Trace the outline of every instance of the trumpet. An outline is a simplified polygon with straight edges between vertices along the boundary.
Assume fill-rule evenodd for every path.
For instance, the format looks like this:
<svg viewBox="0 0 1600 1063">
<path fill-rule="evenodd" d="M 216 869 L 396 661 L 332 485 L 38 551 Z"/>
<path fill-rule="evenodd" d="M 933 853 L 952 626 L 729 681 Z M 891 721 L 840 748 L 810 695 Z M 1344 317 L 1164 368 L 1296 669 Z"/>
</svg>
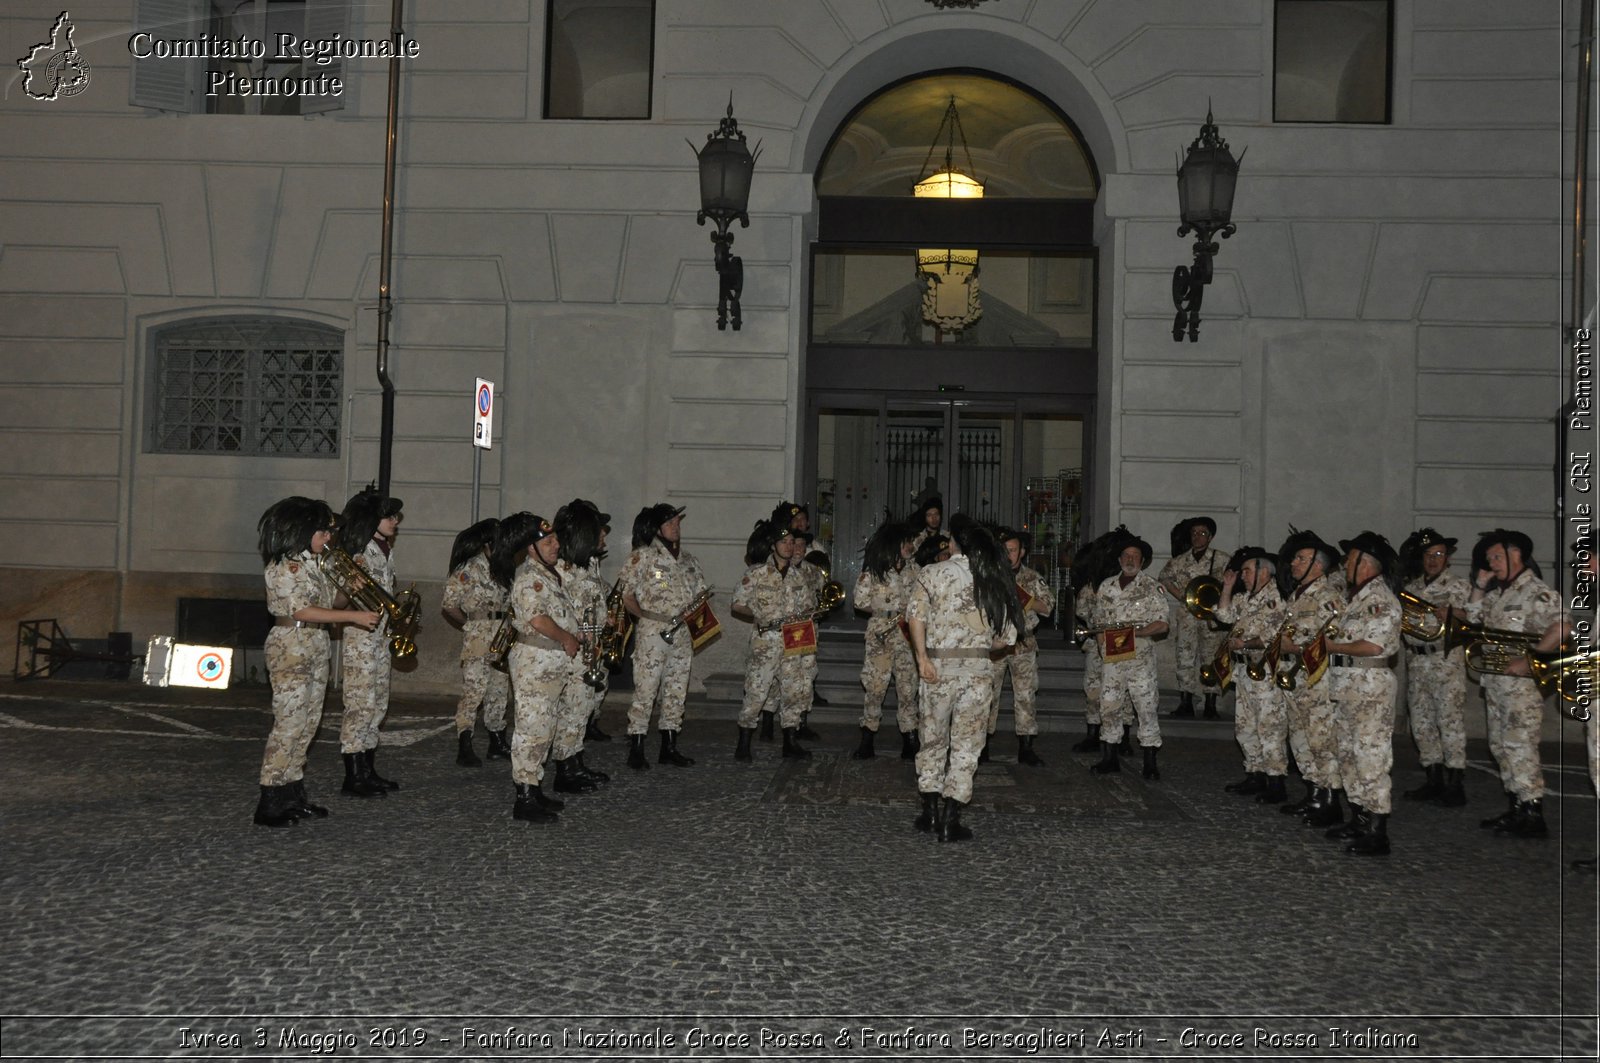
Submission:
<svg viewBox="0 0 1600 1063">
<path fill-rule="evenodd" d="M 625 592 L 622 587 L 622 580 L 620 575 L 607 596 L 605 604 L 605 621 L 598 637 L 599 653 L 608 668 L 614 667 L 620 662 L 625 645 L 632 632 L 634 622 L 625 605 Z"/>
<path fill-rule="evenodd" d="M 514 608 L 508 607 L 491 640 L 486 660 L 492 668 L 502 672 L 508 671 L 508 654 L 517 637 L 517 632 L 514 626 Z"/>
<path fill-rule="evenodd" d="M 692 615 L 708 602 L 714 593 L 708 590 L 699 593 L 672 621 L 662 632 L 661 636 L 666 643 L 671 644 L 678 632 Z"/>
<path fill-rule="evenodd" d="M 1548 654 L 1530 651 L 1527 656 L 1530 672 L 1541 692 L 1546 695 L 1558 691 L 1563 702 L 1560 708 L 1565 715 L 1577 722 L 1588 722 L 1592 716 L 1589 706 L 1595 691 L 1597 678 L 1600 678 L 1600 651 L 1591 649 L 1585 652 L 1564 652 L 1564 648 Z"/>
<path fill-rule="evenodd" d="M 1439 640 L 1447 631 L 1447 624 L 1439 618 L 1435 612 L 1435 604 L 1403 590 L 1398 594 L 1402 608 L 1402 633 L 1421 641 L 1431 642 Z"/>
<path fill-rule="evenodd" d="M 1274 681 L 1278 688 L 1287 692 L 1291 692 L 1296 689 L 1296 675 L 1303 667 L 1303 655 L 1296 655 L 1287 668 L 1275 674 Z M 1339 618 L 1335 616 L 1328 619 L 1307 644 L 1307 646 L 1326 636 L 1330 636 L 1339 632 L 1338 623 Z"/>
<path fill-rule="evenodd" d="M 420 621 L 420 599 L 412 586 L 394 597 L 379 584 L 341 548 L 330 544 L 318 556 L 318 564 L 324 575 L 354 604 L 365 610 L 384 614 L 390 632 L 389 651 L 392 658 L 398 661 L 413 657 L 417 651 L 414 639 Z"/>
</svg>

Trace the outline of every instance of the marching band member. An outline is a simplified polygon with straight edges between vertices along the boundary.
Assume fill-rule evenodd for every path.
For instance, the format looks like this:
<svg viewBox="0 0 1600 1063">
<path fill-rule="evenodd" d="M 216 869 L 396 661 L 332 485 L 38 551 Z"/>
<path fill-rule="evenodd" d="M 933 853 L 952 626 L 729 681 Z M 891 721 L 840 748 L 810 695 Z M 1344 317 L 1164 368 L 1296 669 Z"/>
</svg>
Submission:
<svg viewBox="0 0 1600 1063">
<path fill-rule="evenodd" d="M 939 534 L 942 524 L 942 499 L 936 494 L 925 499 L 919 508 L 906 521 L 916 530 L 915 547 L 920 547 L 929 537 Z"/>
<path fill-rule="evenodd" d="M 1340 773 L 1352 811 L 1348 825 L 1331 827 L 1325 836 L 1351 840 L 1346 851 L 1366 855 L 1383 855 L 1391 852 L 1386 825 L 1391 811 L 1394 715 L 1397 680 L 1393 669 L 1400 647 L 1401 606 L 1395 592 L 1401 580 L 1397 555 L 1384 537 L 1366 530 L 1353 539 L 1341 541 L 1347 592 L 1338 623 L 1327 644 L 1330 656 L 1329 681 L 1334 705 Z"/>
<path fill-rule="evenodd" d="M 887 520 L 870 536 L 863 552 L 863 565 L 852 592 L 853 608 L 870 615 L 864 638 L 864 657 L 860 677 L 864 692 L 860 745 L 852 758 L 869 760 L 875 756 L 874 741 L 881 722 L 883 702 L 891 677 L 896 685 L 898 729 L 901 735 L 901 759 L 913 759 L 917 750 L 917 668 L 908 640 L 901 634 L 901 624 L 917 570 L 912 560 L 916 532 L 905 524 Z"/>
<path fill-rule="evenodd" d="M 1282 806 L 1279 812 L 1303 816 L 1308 826 L 1325 828 L 1344 822 L 1340 798 L 1342 790 L 1334 733 L 1330 685 L 1319 680 L 1326 659 L 1314 656 L 1325 650 L 1326 640 L 1319 638 L 1337 617 L 1343 605 L 1341 585 L 1328 576 L 1341 554 L 1312 531 L 1293 531 L 1278 550 L 1279 584 L 1290 614 L 1290 624 L 1279 637 L 1280 672 L 1293 676 L 1293 687 L 1285 693 L 1289 747 L 1307 788 L 1303 800 Z M 1314 650 L 1311 659 L 1302 651 Z"/>
<path fill-rule="evenodd" d="M 1441 640 L 1425 641 L 1405 634 L 1407 674 L 1406 698 L 1410 727 L 1427 780 L 1419 787 L 1402 793 L 1407 800 L 1431 800 L 1451 808 L 1465 805 L 1464 774 L 1466 763 L 1465 703 L 1468 684 L 1461 647 L 1445 648 Z M 1402 557 L 1418 565 L 1403 589 L 1433 605 L 1439 621 L 1445 621 L 1449 609 L 1463 610 L 1472 591 L 1471 581 L 1448 570 L 1457 542 L 1428 527 L 1415 532 L 1402 546 Z"/>
<path fill-rule="evenodd" d="M 1167 609 L 1159 584 L 1144 571 L 1152 561 L 1152 549 L 1148 543 L 1120 526 L 1112 543 L 1120 570 L 1097 587 L 1093 626 L 1101 632 L 1096 637 L 1096 648 L 1102 659 L 1101 720 L 1100 742 L 1103 759 L 1090 769 L 1098 774 L 1120 772 L 1118 753 L 1124 723 L 1137 717 L 1137 738 L 1143 750 L 1143 777 L 1160 779 L 1157 754 L 1161 741 L 1157 712 L 1159 697 L 1156 678 L 1155 650 L 1151 640 L 1168 632 Z"/>
<path fill-rule="evenodd" d="M 1545 785 L 1538 747 L 1542 728 L 1543 697 L 1532 677 L 1525 659 L 1514 660 L 1505 674 L 1487 673 L 1480 677 L 1488 708 L 1487 738 L 1509 800 L 1506 813 L 1480 823 L 1498 833 L 1522 837 L 1543 837 L 1548 833 L 1541 809 Z M 1532 540 L 1523 532 L 1498 528 L 1485 534 L 1479 542 L 1487 567 L 1474 570 L 1472 591 L 1465 611 L 1469 621 L 1491 628 L 1542 636 L 1532 648 L 1543 652 L 1557 648 L 1563 626 L 1569 622 L 1559 595 L 1540 578 L 1534 558 Z"/>
<path fill-rule="evenodd" d="M 391 661 L 386 621 L 372 630 L 346 628 L 343 641 L 342 668 L 343 706 L 340 741 L 346 770 L 342 793 L 359 797 L 383 796 L 401 787 L 398 782 L 380 776 L 375 766 L 375 756 L 390 697 Z M 351 497 L 341 514 L 339 545 L 368 576 L 392 597 L 397 587 L 392 550 L 403 517 L 401 501 L 368 488 Z"/>
<path fill-rule="evenodd" d="M 1010 651 L 996 662 L 987 733 L 991 737 L 997 729 L 1002 689 L 1006 673 L 1010 673 L 1013 692 L 1014 727 L 1018 742 L 1018 764 L 1040 766 L 1044 763 L 1033 749 L 1038 730 L 1034 701 L 1039 687 L 1037 658 L 1038 644 L 1034 633 L 1043 618 L 1055 609 L 1054 596 L 1043 576 L 1024 563 L 1031 549 L 1032 537 L 1027 531 L 1003 528 L 994 536 L 1004 551 L 1022 609 L 1018 638 Z"/>
<path fill-rule="evenodd" d="M 633 657 L 634 692 L 628 716 L 629 751 L 628 766 L 640 771 L 650 767 L 643 749 L 651 715 L 659 697 L 661 746 L 658 763 L 687 767 L 695 762 L 678 751 L 677 738 L 682 725 L 693 651 L 689 632 L 669 643 L 661 636 L 709 588 L 699 564 L 692 555 L 681 549 L 681 522 L 685 509 L 664 502 L 642 509 L 633 522 L 632 551 L 621 573 L 627 611 L 638 619 Z"/>
<path fill-rule="evenodd" d="M 1112 533 L 1105 533 L 1080 548 L 1074 556 L 1071 574 L 1072 586 L 1077 588 L 1074 600 L 1075 625 L 1080 621 L 1086 628 L 1092 619 L 1098 586 L 1117 568 L 1116 558 L 1107 550 L 1114 537 Z M 1074 753 L 1091 753 L 1100 752 L 1102 666 L 1098 650 L 1090 643 L 1078 647 L 1085 653 L 1083 687 L 1086 705 L 1085 714 L 1086 736 L 1071 748 Z"/>
<path fill-rule="evenodd" d="M 275 621 L 265 640 L 265 659 L 271 685 L 274 722 L 266 742 L 259 778 L 260 796 L 253 818 L 256 824 L 274 828 L 290 826 L 300 818 L 328 816 L 328 809 L 310 802 L 305 791 L 304 770 L 307 754 L 320 721 L 332 655 L 328 627 L 341 622 L 372 630 L 380 622 L 378 612 L 336 607 L 339 600 L 334 587 L 322 574 L 318 559 L 339 528 L 325 502 L 293 495 L 267 508 L 258 522 L 259 550 L 263 560 L 268 609 Z"/>
<path fill-rule="evenodd" d="M 952 520 L 952 558 L 920 570 L 905 613 L 922 684 L 919 697 L 922 746 L 916 757 L 921 811 L 914 824 L 919 831 L 935 831 L 940 842 L 970 839 L 972 831 L 960 823 L 960 811 L 970 802 L 977 757 L 983 741 L 992 674 L 992 654 L 1015 640 L 1021 611 L 1012 581 L 1008 578 L 1003 553 L 985 528 L 962 514 Z"/>
<path fill-rule="evenodd" d="M 1268 647 L 1288 615 L 1276 582 L 1276 562 L 1272 555 L 1262 547 L 1246 546 L 1234 553 L 1221 577 L 1223 589 L 1215 615 L 1220 622 L 1233 625 L 1228 635 L 1232 680 L 1235 690 L 1235 737 L 1242 752 L 1246 779 L 1226 786 L 1225 790 L 1242 796 L 1254 794 L 1261 803 L 1278 804 L 1286 800 L 1285 785 L 1287 770 L 1287 716 L 1281 691 L 1277 688 L 1270 668 L 1260 681 L 1251 677 L 1249 651 L 1258 651 L 1265 660 L 1271 660 Z"/>
<path fill-rule="evenodd" d="M 1161 589 L 1177 604 L 1176 657 L 1176 675 L 1180 690 L 1179 706 L 1171 715 L 1175 718 L 1194 718 L 1196 695 L 1204 695 L 1204 719 L 1218 719 L 1217 702 L 1220 691 L 1206 688 L 1200 677 L 1200 669 L 1213 659 L 1225 634 L 1211 623 L 1193 616 L 1185 605 L 1185 592 L 1190 581 L 1201 575 L 1220 576 L 1229 558 L 1211 545 L 1216 529 L 1216 521 L 1208 516 L 1195 516 L 1181 522 L 1174 530 L 1173 542 L 1182 544 L 1157 576 Z"/>
<path fill-rule="evenodd" d="M 751 743 L 757 721 L 776 683 L 783 740 L 782 757 L 808 759 L 812 754 L 798 744 L 801 715 L 809 707 L 817 668 L 815 615 L 825 580 L 820 570 L 804 560 L 805 533 L 768 521 L 763 537 L 770 546 L 768 560 L 747 570 L 730 608 L 734 616 L 753 624 L 742 708 L 739 715 L 736 759 L 752 760 Z"/>
<path fill-rule="evenodd" d="M 490 665 L 490 644 L 505 616 L 509 593 L 494 580 L 489 565 L 499 521 L 489 517 L 460 532 L 453 543 L 449 574 L 443 594 L 441 612 L 445 619 L 463 631 L 461 658 L 463 692 L 458 700 L 455 720 L 458 733 L 457 765 L 466 767 L 481 766 L 482 762 L 473 750 L 473 728 L 480 705 L 488 738 L 487 757 L 510 757 L 505 734 L 509 687 L 509 676 Z"/>
<path fill-rule="evenodd" d="M 600 783 L 609 781 L 609 776 L 589 768 L 582 761 L 586 727 L 598 712 L 606 692 L 606 666 L 599 658 L 598 640 L 605 625 L 607 590 L 599 571 L 609 517 L 586 500 L 576 499 L 559 509 L 553 525 L 559 544 L 556 568 L 581 626 L 585 644 L 583 666 L 567 675 L 560 697 L 560 714 L 552 752 L 557 771 L 555 790 L 559 793 L 585 793 L 595 791 Z M 598 675 L 598 687 L 590 684 L 597 677 L 589 672 L 590 664 Z"/>
<path fill-rule="evenodd" d="M 561 693 L 574 673 L 581 670 L 578 616 L 568 589 L 556 568 L 561 543 L 551 524 L 534 514 L 522 512 L 505 519 L 496 553 L 497 577 L 503 579 L 514 565 L 510 597 L 517 637 L 508 654 L 514 694 L 515 720 L 511 743 L 512 776 L 516 794 L 512 815 L 517 821 L 554 822 L 565 803 L 542 793 L 543 765 L 552 745 L 560 713 Z"/>
</svg>

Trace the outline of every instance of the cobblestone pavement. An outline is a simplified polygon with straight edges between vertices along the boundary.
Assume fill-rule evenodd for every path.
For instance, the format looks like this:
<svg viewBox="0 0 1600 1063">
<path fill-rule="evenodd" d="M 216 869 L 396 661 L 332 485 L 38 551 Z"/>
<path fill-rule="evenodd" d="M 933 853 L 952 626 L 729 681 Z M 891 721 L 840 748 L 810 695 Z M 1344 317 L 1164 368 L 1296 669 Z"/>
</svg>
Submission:
<svg viewBox="0 0 1600 1063">
<path fill-rule="evenodd" d="M 378 766 L 404 788 L 382 801 L 341 798 L 336 699 L 331 699 L 307 774 L 311 797 L 332 807 L 332 818 L 272 831 L 249 823 L 268 714 L 264 690 L 186 691 L 52 680 L 0 690 L 0 904 L 4 925 L 2 1056 L 244 1055 L 267 1043 L 274 1055 L 527 1056 L 1080 1056 L 1595 1058 L 1596 880 L 1565 865 L 1596 850 L 1596 805 L 1577 744 L 1548 749 L 1550 839 L 1494 838 L 1477 821 L 1504 808 L 1484 749 L 1474 749 L 1464 810 L 1396 804 L 1390 857 L 1362 859 L 1273 810 L 1222 792 L 1241 772 L 1231 741 L 1173 736 L 1161 753 L 1162 780 L 1088 774 L 1091 757 L 1066 751 L 1081 733 L 1042 735 L 1043 769 L 1017 766 L 1008 731 L 978 778 L 969 843 L 945 846 L 913 831 L 914 775 L 897 756 L 854 762 L 855 728 L 826 721 L 812 762 L 781 761 L 776 745 L 758 743 L 753 765 L 734 761 L 733 706 L 693 707 L 679 744 L 696 765 L 628 771 L 622 741 L 591 745 L 586 759 L 614 777 L 601 793 L 573 797 L 556 825 L 515 823 L 506 761 L 458 769 L 448 702 L 397 701 Z M 1420 782 L 1410 745 L 1397 747 L 1397 789 Z M 604 724 L 618 734 L 625 705 L 614 698 Z"/>
</svg>

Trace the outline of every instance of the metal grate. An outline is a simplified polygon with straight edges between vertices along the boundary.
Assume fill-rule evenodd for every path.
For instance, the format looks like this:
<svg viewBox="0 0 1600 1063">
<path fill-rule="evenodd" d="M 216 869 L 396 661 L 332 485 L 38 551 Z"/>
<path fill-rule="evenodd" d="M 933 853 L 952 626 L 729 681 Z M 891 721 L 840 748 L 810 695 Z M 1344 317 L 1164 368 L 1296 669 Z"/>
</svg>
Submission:
<svg viewBox="0 0 1600 1063">
<path fill-rule="evenodd" d="M 178 325 L 161 330 L 155 338 L 156 378 L 152 446 L 155 452 L 332 457 L 339 453 L 344 334 L 335 328 L 272 319 Z"/>
</svg>

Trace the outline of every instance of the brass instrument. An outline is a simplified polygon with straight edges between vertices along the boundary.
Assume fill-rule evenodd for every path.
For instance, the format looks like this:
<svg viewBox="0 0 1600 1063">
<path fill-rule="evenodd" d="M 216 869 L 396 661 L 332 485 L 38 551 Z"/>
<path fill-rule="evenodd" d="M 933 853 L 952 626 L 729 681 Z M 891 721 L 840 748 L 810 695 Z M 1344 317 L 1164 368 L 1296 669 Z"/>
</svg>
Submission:
<svg viewBox="0 0 1600 1063">
<path fill-rule="evenodd" d="M 607 622 L 598 608 L 591 607 L 590 614 L 586 623 L 580 625 L 579 633 L 582 640 L 581 654 L 585 667 L 581 677 L 585 684 L 595 690 L 604 689 L 609 674 L 601 642 L 601 637 Z"/>
<path fill-rule="evenodd" d="M 380 585 L 340 547 L 330 544 L 318 556 L 319 567 L 323 573 L 351 603 L 364 610 L 383 614 L 388 624 L 390 655 L 397 661 L 411 658 L 416 654 L 415 635 L 420 622 L 420 599 L 412 586 L 394 597 Z"/>
<path fill-rule="evenodd" d="M 1464 660 L 1469 671 L 1481 674 L 1509 675 L 1511 666 L 1517 661 L 1530 659 L 1534 647 L 1543 637 L 1543 633 L 1531 633 L 1506 629 L 1490 628 L 1468 622 L 1462 622 L 1463 636 L 1469 638 Z"/>
<path fill-rule="evenodd" d="M 1402 632 L 1412 638 L 1427 642 L 1438 641 L 1445 633 L 1447 626 L 1435 613 L 1435 604 L 1403 590 L 1398 595 L 1402 608 Z"/>
<path fill-rule="evenodd" d="M 818 592 L 814 618 L 819 618 L 833 610 L 844 601 L 846 594 L 841 583 L 830 578 L 830 568 L 828 564 L 819 562 L 810 562 L 822 572 L 825 581 L 823 586 Z M 813 556 L 819 552 L 814 552 Z"/>
<path fill-rule="evenodd" d="M 514 626 L 514 609 L 508 606 L 504 616 L 491 639 L 487 661 L 492 668 L 504 672 L 508 671 L 508 654 L 517 637 L 517 632 Z"/>
<path fill-rule="evenodd" d="M 1297 653 L 1286 669 L 1275 674 L 1274 681 L 1278 688 L 1291 693 L 1296 687 L 1296 675 L 1303 667 L 1303 657 Z M 1320 638 L 1338 633 L 1338 623 L 1339 617 L 1335 616 L 1328 619 L 1307 643 L 1308 647 Z"/>
<path fill-rule="evenodd" d="M 1229 639 L 1225 638 L 1220 641 L 1217 650 L 1212 660 L 1201 667 L 1199 674 L 1202 682 L 1206 685 L 1225 689 L 1227 685 L 1231 685 L 1231 671 L 1226 685 L 1222 681 L 1222 669 L 1227 657 L 1232 652 L 1229 648 Z"/>
<path fill-rule="evenodd" d="M 1089 627 L 1086 621 L 1081 617 L 1076 619 L 1071 639 L 1075 647 L 1081 649 L 1088 640 L 1109 631 L 1118 630 L 1131 626 L 1126 624 L 1121 624 L 1103 627 Z"/>
<path fill-rule="evenodd" d="M 1184 591 L 1183 602 L 1186 609 L 1195 619 L 1208 623 L 1218 628 L 1232 625 L 1222 625 L 1215 618 L 1215 611 L 1221 599 L 1223 588 L 1220 578 L 1207 574 L 1201 574 L 1191 580 Z"/>
<path fill-rule="evenodd" d="M 666 643 L 671 644 L 677 633 L 684 625 L 690 616 L 708 602 L 714 593 L 708 590 L 700 593 L 680 612 L 662 632 L 661 636 Z"/>
<path fill-rule="evenodd" d="M 1251 679 L 1258 682 L 1264 681 L 1276 673 L 1281 654 L 1281 640 L 1292 624 L 1292 617 L 1284 621 L 1265 648 L 1261 658 L 1248 664 L 1246 670 Z"/>
<path fill-rule="evenodd" d="M 1585 652 L 1567 652 L 1565 648 L 1547 654 L 1532 650 L 1527 654 L 1530 671 L 1542 694 L 1558 693 L 1564 703 L 1559 706 L 1563 714 L 1577 722 L 1588 722 L 1591 717 L 1590 703 L 1595 693 L 1597 680 L 1600 676 L 1600 650 L 1589 650 Z"/>
<path fill-rule="evenodd" d="M 605 621 L 598 637 L 599 653 L 608 668 L 614 667 L 620 662 L 625 645 L 632 632 L 634 621 L 625 604 L 626 594 L 622 587 L 622 580 L 620 575 L 607 596 L 605 604 Z"/>
</svg>

